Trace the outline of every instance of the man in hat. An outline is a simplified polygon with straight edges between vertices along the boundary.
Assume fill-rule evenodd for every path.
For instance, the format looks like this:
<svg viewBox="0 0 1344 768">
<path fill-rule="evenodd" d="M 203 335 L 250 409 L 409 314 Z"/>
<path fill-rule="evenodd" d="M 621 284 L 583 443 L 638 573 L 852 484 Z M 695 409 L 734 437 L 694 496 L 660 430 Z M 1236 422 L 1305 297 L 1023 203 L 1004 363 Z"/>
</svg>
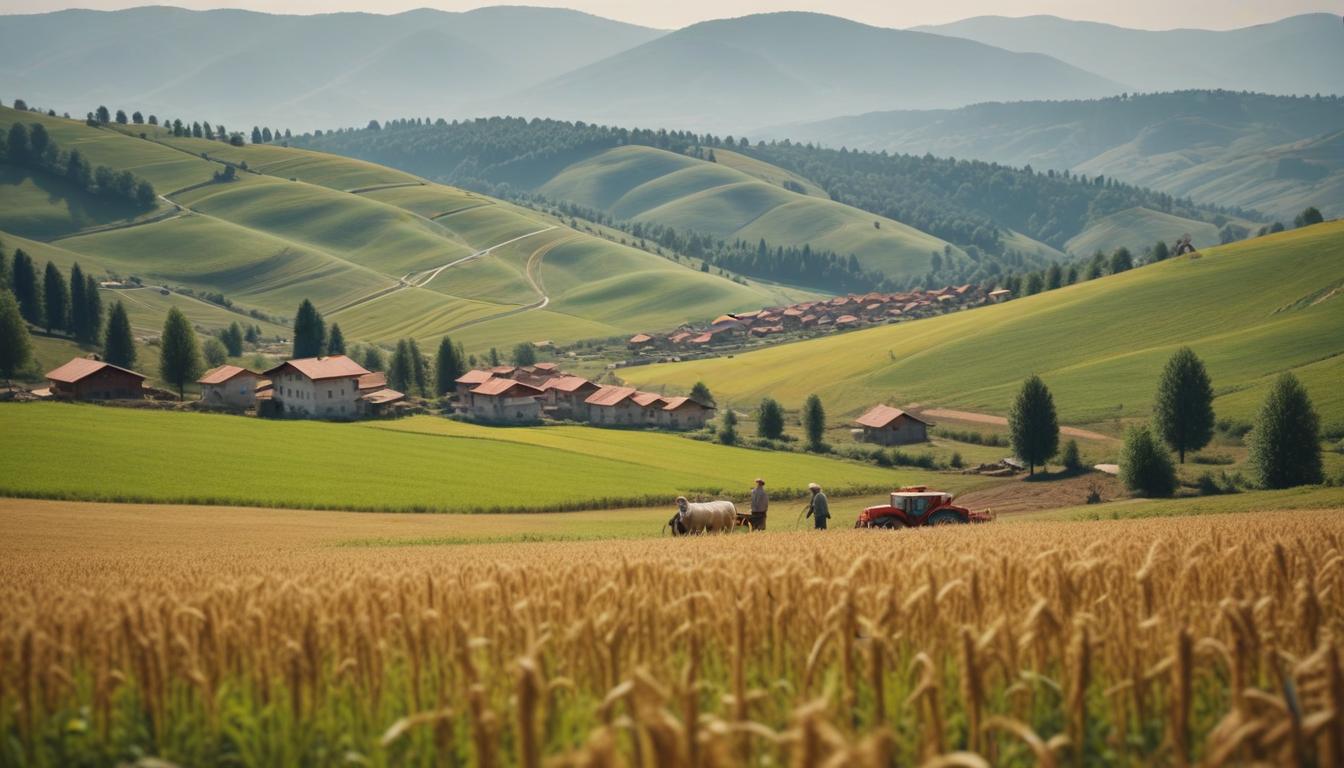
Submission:
<svg viewBox="0 0 1344 768">
<path fill-rule="evenodd" d="M 764 531 L 766 527 L 766 519 L 769 501 L 765 486 L 765 481 L 761 478 L 757 478 L 753 489 L 750 495 L 750 523 L 753 531 Z"/>
<path fill-rule="evenodd" d="M 809 489 L 812 495 L 806 516 L 813 518 L 815 530 L 826 530 L 828 520 L 830 516 L 827 498 L 818 484 L 814 482 L 809 484 Z"/>
</svg>

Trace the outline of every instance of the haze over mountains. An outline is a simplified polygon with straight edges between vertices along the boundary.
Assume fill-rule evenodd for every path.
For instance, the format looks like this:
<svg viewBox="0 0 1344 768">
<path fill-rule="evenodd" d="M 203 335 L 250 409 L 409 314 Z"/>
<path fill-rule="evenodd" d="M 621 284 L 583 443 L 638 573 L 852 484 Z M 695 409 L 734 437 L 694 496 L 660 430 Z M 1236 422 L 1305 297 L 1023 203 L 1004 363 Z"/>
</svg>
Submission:
<svg viewBox="0 0 1344 768">
<path fill-rule="evenodd" d="M 1235 31 L 1148 32 L 1046 18 L 971 20 L 926 31 L 884 29 L 815 13 L 772 13 L 706 22 L 668 33 L 561 9 L 498 6 L 462 13 L 420 10 L 390 16 L 354 13 L 291 17 L 233 10 L 198 12 L 166 7 L 147 7 L 113 12 L 72 10 L 48 14 L 0 16 L 0 80 L 7 84 L 5 96 L 79 115 L 100 103 L 235 125 L 270 124 L 298 130 L 364 124 L 370 119 L 413 114 L 452 118 L 509 114 L 736 133 L 768 126 L 878 110 L 951 108 L 984 101 L 1096 98 L 1128 91 L 1216 86 L 1279 93 L 1344 92 L 1344 47 L 1337 18 L 1318 13 Z"/>
</svg>

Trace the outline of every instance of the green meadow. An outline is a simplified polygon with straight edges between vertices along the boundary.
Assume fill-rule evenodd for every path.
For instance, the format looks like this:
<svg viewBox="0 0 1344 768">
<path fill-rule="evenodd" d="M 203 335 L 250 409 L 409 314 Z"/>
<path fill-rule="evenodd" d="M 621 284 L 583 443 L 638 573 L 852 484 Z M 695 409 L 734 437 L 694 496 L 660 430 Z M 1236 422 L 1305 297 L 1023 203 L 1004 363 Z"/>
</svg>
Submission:
<svg viewBox="0 0 1344 768">
<path fill-rule="evenodd" d="M 919 480 L 918 474 L 810 455 L 731 448 L 662 433 L 574 427 L 538 428 L 486 428 L 424 415 L 393 422 L 336 423 L 262 420 L 245 417 L 62 404 L 0 404 L 0 424 L 9 443 L 25 449 L 0 453 L 0 496 L 110 501 L 425 512 L 554 511 L 669 504 L 678 494 L 745 494 L 755 476 L 767 477 L 779 499 L 801 495 L 808 482 L 821 482 L 835 495 L 882 491 Z"/>
<path fill-rule="evenodd" d="M 1250 240 L 994 306 L 783 345 L 738 356 L 628 369 L 621 374 L 633 385 L 687 387 L 702 379 L 721 400 L 746 408 L 767 394 L 797 408 L 809 393 L 819 393 L 832 415 L 852 415 L 879 401 L 1005 414 L 1023 378 L 1038 372 L 1052 389 L 1061 418 L 1068 423 L 1106 426 L 1148 416 L 1159 372 L 1174 350 L 1188 344 L 1205 360 L 1214 383 L 1218 415 L 1247 421 L 1254 415 L 1268 384 L 1285 369 L 1300 375 L 1327 425 L 1344 422 L 1344 222 L 1329 223 Z"/>
<path fill-rule="evenodd" d="M 1143 208 L 1131 208 L 1102 218 L 1065 243 L 1065 250 L 1077 257 L 1089 257 L 1099 249 L 1108 255 L 1123 245 L 1139 256 L 1160 239 L 1169 244 L 1188 234 L 1196 248 L 1212 247 L 1220 242 L 1219 228 L 1213 224 Z"/>
<path fill-rule="evenodd" d="M 367 162 L 272 144 L 234 147 L 222 142 L 173 137 L 156 126 L 89 127 L 82 122 L 0 108 L 0 131 L 17 120 L 43 123 L 61 148 L 78 148 L 92 163 L 129 170 L 151 181 L 169 200 L 154 214 L 129 222 L 127 213 L 12 167 L 0 167 L 0 242 L 66 268 L 75 262 L 98 275 L 136 276 L 151 284 L 222 293 L 243 310 L 257 310 L 284 322 L 305 297 L 341 325 L 350 340 L 389 344 L 409 335 L 430 346 L 449 333 L 476 352 L 526 341 L 619 337 L 777 303 L 781 292 L 776 286 L 738 283 L 593 234 L 572 230 L 560 219 Z M 225 162 L 247 167 L 232 183 L 211 181 Z M 135 318 L 137 330 L 161 325 L 146 305 Z M 197 311 L 194 319 L 206 331 L 216 324 Z"/>
</svg>

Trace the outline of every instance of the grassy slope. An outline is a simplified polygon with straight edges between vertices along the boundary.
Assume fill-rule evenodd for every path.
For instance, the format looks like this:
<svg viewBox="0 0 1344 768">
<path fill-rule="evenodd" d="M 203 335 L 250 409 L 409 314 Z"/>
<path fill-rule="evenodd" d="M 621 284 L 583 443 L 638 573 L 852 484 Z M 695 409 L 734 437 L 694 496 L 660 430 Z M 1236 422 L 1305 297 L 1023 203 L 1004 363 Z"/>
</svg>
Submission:
<svg viewBox="0 0 1344 768">
<path fill-rule="evenodd" d="M 337 317 L 351 339 L 388 342 L 409 334 L 429 344 L 448 331 L 481 349 L 535 339 L 571 340 L 622 335 L 773 303 L 778 291 L 768 286 L 742 285 L 682 267 L 654 255 L 571 230 L 544 215 L 365 162 L 273 145 L 234 147 L 206 140 L 174 138 L 149 125 L 94 129 L 73 121 L 0 108 L 0 131 L 15 120 L 43 122 L 61 147 L 78 147 L 93 163 L 134 170 L 188 209 L 179 216 L 147 224 L 82 234 L 60 241 L 61 266 L 77 260 L 89 268 L 202 290 L 220 291 L 241 306 L 286 318 L 305 296 Z M 0 199 L 15 203 L 1 215 L 50 233 L 75 228 L 68 205 L 17 182 L 0 188 Z M 408 288 L 372 302 L 350 305 L 396 285 L 397 279 L 444 265 L 516 237 L 554 226 L 561 228 L 444 271 L 424 288 Z M 517 313 L 540 298 L 527 275 L 529 261 L 540 248 L 564 239 L 562 264 L 554 269 L 543 259 L 533 270 L 553 296 L 551 306 L 544 311 Z M 229 184 L 207 183 L 222 166 L 213 159 L 246 164 L 252 172 Z M 16 239 L 6 230 L 0 240 Z"/>
<path fill-rule="evenodd" d="M 1180 344 L 1188 344 L 1206 361 L 1219 397 L 1216 406 L 1221 415 L 1249 419 L 1270 380 L 1282 370 L 1295 368 L 1304 376 L 1325 422 L 1344 421 L 1344 307 L 1344 222 L 1334 222 L 1208 250 L 1198 260 L 1186 257 L 992 307 L 776 347 L 731 358 L 632 369 L 622 375 L 634 383 L 686 386 L 703 379 L 717 396 L 743 406 L 767 394 L 794 408 L 811 392 L 820 393 L 833 415 L 851 414 L 877 401 L 918 402 L 1005 414 L 1021 380 L 1032 372 L 1040 373 L 1053 390 L 1061 418 L 1074 423 L 1105 423 L 1118 418 L 1147 417 L 1160 366 Z"/>
<path fill-rule="evenodd" d="M 574 427 L 550 429 L 472 427 L 432 417 L 360 424 L 267 421 L 240 417 L 55 404 L 0 405 L 0 422 L 9 438 L 26 446 L 23 452 L 0 452 L 0 495 L 116 500 L 408 511 L 553 510 L 668 502 L 680 492 L 744 492 L 753 477 L 761 474 L 776 481 L 777 493 L 800 492 L 808 481 L 820 480 L 833 490 L 879 489 L 915 480 L 912 474 L 801 454 L 758 452 L 692 441 L 665 434 Z M 506 483 L 501 468 L 513 468 Z"/>
<path fill-rule="evenodd" d="M 941 252 L 946 242 L 903 224 L 816 196 L 795 194 L 768 180 L 767 166 L 744 157 L 741 162 L 710 163 L 648 147 L 628 146 L 605 151 L 565 169 L 539 188 L 544 194 L 608 212 L 619 219 L 655 222 L 682 229 L 692 229 L 726 239 L 766 240 L 772 244 L 811 244 L 813 248 L 833 251 L 842 255 L 856 254 L 866 268 L 897 275 L 926 272 L 931 251 Z M 782 181 L 785 171 L 774 169 Z"/>
<path fill-rule="evenodd" d="M 1159 239 L 1170 243 L 1188 233 L 1196 247 L 1203 248 L 1219 244 L 1219 229 L 1212 223 L 1198 221 L 1144 208 L 1132 208 L 1101 218 L 1065 244 L 1065 250 L 1077 257 L 1089 257 L 1099 249 L 1108 254 L 1123 245 L 1139 256 Z"/>
</svg>

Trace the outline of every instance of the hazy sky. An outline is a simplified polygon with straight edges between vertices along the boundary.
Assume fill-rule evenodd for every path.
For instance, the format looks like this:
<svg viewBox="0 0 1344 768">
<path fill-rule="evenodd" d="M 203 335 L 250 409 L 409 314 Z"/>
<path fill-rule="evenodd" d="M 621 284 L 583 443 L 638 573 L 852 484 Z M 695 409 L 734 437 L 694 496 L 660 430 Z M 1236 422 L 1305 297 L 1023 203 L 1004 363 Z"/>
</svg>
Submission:
<svg viewBox="0 0 1344 768">
<path fill-rule="evenodd" d="M 354 10 L 381 13 L 392 13 L 425 6 L 457 11 L 496 4 L 562 6 L 653 27 L 675 28 L 701 20 L 780 10 L 808 10 L 825 12 L 880 26 L 901 27 L 944 22 L 986 14 L 1013 16 L 1048 14 L 1150 29 L 1185 27 L 1220 29 L 1251 25 L 1310 11 L 1341 12 L 1340 0 L 782 0 L 541 0 L 498 3 L 487 0 L 179 0 L 156 3 L 127 0 L 0 0 L 0 13 L 29 13 L 71 8 L 113 9 L 152 4 L 199 8 L 232 7 L 279 13 L 316 13 Z"/>
</svg>

